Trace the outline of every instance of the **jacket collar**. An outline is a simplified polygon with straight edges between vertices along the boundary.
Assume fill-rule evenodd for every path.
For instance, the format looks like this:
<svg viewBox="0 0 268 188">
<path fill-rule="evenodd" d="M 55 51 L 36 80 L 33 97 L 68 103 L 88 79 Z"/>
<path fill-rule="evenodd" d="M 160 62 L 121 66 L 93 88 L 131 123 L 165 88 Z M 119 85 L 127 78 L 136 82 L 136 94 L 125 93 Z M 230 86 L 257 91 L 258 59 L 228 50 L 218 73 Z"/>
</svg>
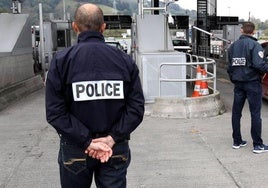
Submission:
<svg viewBox="0 0 268 188">
<path fill-rule="evenodd" d="M 256 41 L 258 40 L 254 37 L 250 35 L 243 34 L 240 36 L 240 40 L 241 39 L 249 38 Z"/>
<path fill-rule="evenodd" d="M 81 32 L 78 36 L 78 43 L 82 42 L 86 42 L 90 41 L 97 42 L 95 41 L 105 42 L 104 35 L 103 37 L 102 33 L 93 31 L 83 31 L 85 32 Z"/>
</svg>

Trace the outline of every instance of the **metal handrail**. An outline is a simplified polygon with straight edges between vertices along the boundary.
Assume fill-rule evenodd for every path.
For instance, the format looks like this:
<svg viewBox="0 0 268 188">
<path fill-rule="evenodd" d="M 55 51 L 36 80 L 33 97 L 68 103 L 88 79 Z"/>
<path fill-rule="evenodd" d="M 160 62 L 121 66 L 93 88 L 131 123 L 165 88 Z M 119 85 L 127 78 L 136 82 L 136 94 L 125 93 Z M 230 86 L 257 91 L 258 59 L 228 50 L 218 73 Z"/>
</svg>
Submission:
<svg viewBox="0 0 268 188">
<path fill-rule="evenodd" d="M 159 69 L 159 95 L 161 98 L 161 83 L 164 82 L 191 82 L 199 80 L 213 80 L 213 93 L 215 93 L 216 89 L 216 64 L 215 60 L 212 59 L 194 55 L 186 54 L 190 58 L 190 62 L 184 62 L 176 63 L 164 62 L 160 64 Z M 161 71 L 163 66 L 189 66 L 191 69 L 190 78 L 183 78 L 174 79 L 164 78 L 162 77 L 162 73 Z M 197 65 L 203 65 L 207 73 L 207 77 L 205 78 L 191 78 L 193 77 L 192 72 L 193 69 L 197 67 Z M 211 64 L 213 67 L 213 72 L 209 72 L 206 66 Z M 193 57 L 195 57 L 197 61 L 195 62 L 191 61 L 193 60 Z M 202 62 L 198 61 L 201 59 L 205 61 Z"/>
</svg>

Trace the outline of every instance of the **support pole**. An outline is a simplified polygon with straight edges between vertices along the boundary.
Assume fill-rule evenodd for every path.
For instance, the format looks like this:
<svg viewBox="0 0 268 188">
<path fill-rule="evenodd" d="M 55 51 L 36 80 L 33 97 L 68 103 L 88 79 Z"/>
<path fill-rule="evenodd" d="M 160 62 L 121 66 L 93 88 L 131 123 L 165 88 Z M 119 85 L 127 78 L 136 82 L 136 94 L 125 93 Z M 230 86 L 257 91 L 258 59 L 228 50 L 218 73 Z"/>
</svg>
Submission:
<svg viewBox="0 0 268 188">
<path fill-rule="evenodd" d="M 153 2 L 152 7 L 159 7 L 159 0 L 153 0 L 152 2 L 152 4 Z M 156 15 L 160 14 L 159 13 L 159 10 L 155 10 L 154 13 Z"/>
<path fill-rule="evenodd" d="M 43 3 L 39 3 L 39 25 L 40 41 L 40 58 L 42 69 L 42 74 L 41 74 L 44 80 L 45 78 L 45 60 L 44 55 L 45 57 L 44 50 L 45 50 L 44 47 L 44 34 L 43 19 L 42 4 Z"/>
</svg>

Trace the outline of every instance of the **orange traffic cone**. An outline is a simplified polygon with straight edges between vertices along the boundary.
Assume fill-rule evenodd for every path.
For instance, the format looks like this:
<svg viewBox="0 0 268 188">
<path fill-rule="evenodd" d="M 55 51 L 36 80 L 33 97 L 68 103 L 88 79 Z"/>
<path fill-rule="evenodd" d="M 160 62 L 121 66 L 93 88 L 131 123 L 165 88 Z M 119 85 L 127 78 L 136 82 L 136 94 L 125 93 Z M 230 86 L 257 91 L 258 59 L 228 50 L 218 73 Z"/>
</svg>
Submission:
<svg viewBox="0 0 268 188">
<path fill-rule="evenodd" d="M 200 80 L 196 80 L 195 83 L 194 90 L 192 94 L 192 97 L 199 97 L 200 95 L 200 90 L 201 82 Z M 197 66 L 196 73 L 196 79 L 201 79 L 202 75 L 201 74 L 202 69 L 201 68 L 198 64 Z"/>
<path fill-rule="evenodd" d="M 192 97 L 199 97 L 200 95 L 201 82 L 202 81 L 199 80 L 195 81 L 194 92 L 193 90 Z"/>
<path fill-rule="evenodd" d="M 208 84 L 206 80 L 202 80 L 201 82 L 200 89 L 200 95 L 202 96 L 209 95 Z M 207 73 L 205 69 L 203 69 L 202 72 L 202 78 L 207 78 Z"/>
<path fill-rule="evenodd" d="M 196 73 L 196 79 L 200 79 L 202 76 L 202 70 L 200 66 L 198 65 L 197 64 Z"/>
</svg>

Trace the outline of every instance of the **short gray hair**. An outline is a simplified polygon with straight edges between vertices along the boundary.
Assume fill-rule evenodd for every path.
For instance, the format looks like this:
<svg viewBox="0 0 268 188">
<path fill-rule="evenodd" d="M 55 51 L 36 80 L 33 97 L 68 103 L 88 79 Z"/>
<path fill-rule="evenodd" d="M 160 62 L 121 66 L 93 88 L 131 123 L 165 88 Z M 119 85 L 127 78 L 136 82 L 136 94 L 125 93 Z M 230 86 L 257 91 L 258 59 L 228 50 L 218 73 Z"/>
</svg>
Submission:
<svg viewBox="0 0 268 188">
<path fill-rule="evenodd" d="M 99 31 L 99 30 L 104 22 L 104 18 L 102 9 L 95 5 L 93 4 L 91 4 L 87 3 L 89 4 L 84 4 L 78 7 L 75 12 L 74 18 L 77 25 L 80 31 L 84 31 L 88 30 L 95 31 Z M 87 7 L 90 6 L 91 8 Z"/>
</svg>

